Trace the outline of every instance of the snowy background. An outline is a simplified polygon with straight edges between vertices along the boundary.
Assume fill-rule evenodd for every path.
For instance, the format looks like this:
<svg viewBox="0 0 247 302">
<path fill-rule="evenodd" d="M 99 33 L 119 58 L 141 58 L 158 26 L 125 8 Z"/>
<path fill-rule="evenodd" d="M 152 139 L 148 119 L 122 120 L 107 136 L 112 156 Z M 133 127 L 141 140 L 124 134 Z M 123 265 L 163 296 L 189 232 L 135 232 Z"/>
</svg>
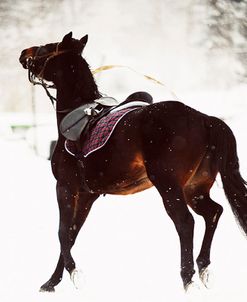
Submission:
<svg viewBox="0 0 247 302">
<path fill-rule="evenodd" d="M 55 114 L 44 92 L 38 87 L 32 88 L 28 82 L 26 73 L 18 62 L 19 53 L 23 48 L 50 42 L 60 41 L 65 34 L 72 30 L 76 38 L 89 34 L 89 41 L 84 54 L 93 69 L 102 65 L 117 64 L 128 66 L 138 72 L 122 68 L 98 74 L 96 78 L 101 91 L 121 100 L 136 90 L 145 90 L 151 93 L 156 101 L 174 99 L 174 92 L 181 101 L 203 112 L 223 118 L 230 125 L 236 136 L 242 174 L 247 179 L 246 130 L 247 91 L 242 62 L 237 59 L 233 46 L 214 48 L 207 24 L 210 9 L 199 1 L 139 0 L 109 0 L 103 1 L 55 0 L 48 4 L 43 0 L 30 1 L 26 0 L 18 1 L 2 0 L 0 4 L 1 24 L 0 92 L 1 98 L 0 129 L 1 205 L 0 218 L 1 240 L 0 257 L 1 261 L 0 286 L 0 301 L 82 301 L 88 302 L 107 301 L 149 302 L 170 301 L 186 301 L 179 273 L 179 241 L 173 225 L 163 208 L 162 201 L 154 188 L 130 197 L 105 196 L 97 200 L 82 230 L 72 251 L 78 267 L 82 270 L 84 285 L 81 290 L 76 290 L 71 283 L 67 272 L 54 294 L 38 293 L 39 286 L 47 281 L 54 269 L 58 258 L 59 246 L 57 235 L 58 221 L 58 212 L 55 193 L 55 182 L 50 169 L 50 163 L 47 159 L 50 141 L 56 137 Z M 212 269 L 214 273 L 214 286 L 211 290 L 201 289 L 201 301 L 219 302 L 246 301 L 247 243 L 236 224 L 223 192 L 221 182 L 217 180 L 211 194 L 225 209 L 216 232 L 212 250 Z M 196 221 L 195 236 L 195 257 L 199 251 L 203 233 L 203 220 L 194 215 Z M 148 82 L 141 74 L 147 74 L 163 82 L 165 87 Z M 242 37 L 232 30 L 232 38 L 239 52 Z M 238 17 L 247 7 L 238 6 Z"/>
</svg>

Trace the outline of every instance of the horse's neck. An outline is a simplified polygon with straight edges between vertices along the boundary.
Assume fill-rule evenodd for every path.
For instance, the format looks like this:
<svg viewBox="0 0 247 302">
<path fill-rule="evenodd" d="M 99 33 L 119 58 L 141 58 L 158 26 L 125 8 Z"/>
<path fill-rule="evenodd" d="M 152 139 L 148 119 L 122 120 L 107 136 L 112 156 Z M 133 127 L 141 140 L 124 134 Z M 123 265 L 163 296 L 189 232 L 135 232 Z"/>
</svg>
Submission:
<svg viewBox="0 0 247 302">
<path fill-rule="evenodd" d="M 57 90 L 57 120 L 58 126 L 66 114 L 79 106 L 93 101 L 101 96 L 99 92 L 96 84 L 87 63 L 83 58 L 79 58 L 77 63 L 75 61 L 75 68 L 77 68 L 77 72 L 71 72 L 70 74 L 66 74 L 66 77 L 61 80 L 56 84 Z"/>
</svg>

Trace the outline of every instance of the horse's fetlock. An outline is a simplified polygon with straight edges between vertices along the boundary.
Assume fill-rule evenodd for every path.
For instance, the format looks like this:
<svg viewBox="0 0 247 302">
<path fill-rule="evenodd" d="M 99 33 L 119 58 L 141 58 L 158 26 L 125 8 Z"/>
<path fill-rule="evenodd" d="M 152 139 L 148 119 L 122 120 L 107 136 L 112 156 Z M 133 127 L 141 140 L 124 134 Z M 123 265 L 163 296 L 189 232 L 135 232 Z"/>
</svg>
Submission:
<svg viewBox="0 0 247 302">
<path fill-rule="evenodd" d="M 197 260 L 196 260 L 199 271 L 200 274 L 204 269 L 208 267 L 210 263 L 210 260 L 207 258 L 208 259 L 199 257 L 198 256 Z"/>
</svg>

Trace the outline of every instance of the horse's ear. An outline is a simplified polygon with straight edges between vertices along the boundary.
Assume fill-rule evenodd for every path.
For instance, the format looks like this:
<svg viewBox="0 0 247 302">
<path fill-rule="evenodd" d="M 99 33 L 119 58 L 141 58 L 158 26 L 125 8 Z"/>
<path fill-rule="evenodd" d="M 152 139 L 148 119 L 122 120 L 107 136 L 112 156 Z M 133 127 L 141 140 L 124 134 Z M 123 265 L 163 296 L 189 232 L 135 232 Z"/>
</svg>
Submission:
<svg viewBox="0 0 247 302">
<path fill-rule="evenodd" d="M 88 39 L 88 35 L 86 35 L 80 39 L 81 47 L 82 51 L 87 43 Z"/>
<path fill-rule="evenodd" d="M 63 45 L 65 45 L 69 43 L 71 41 L 72 37 L 72 32 L 70 32 L 64 36 L 62 42 Z"/>
</svg>

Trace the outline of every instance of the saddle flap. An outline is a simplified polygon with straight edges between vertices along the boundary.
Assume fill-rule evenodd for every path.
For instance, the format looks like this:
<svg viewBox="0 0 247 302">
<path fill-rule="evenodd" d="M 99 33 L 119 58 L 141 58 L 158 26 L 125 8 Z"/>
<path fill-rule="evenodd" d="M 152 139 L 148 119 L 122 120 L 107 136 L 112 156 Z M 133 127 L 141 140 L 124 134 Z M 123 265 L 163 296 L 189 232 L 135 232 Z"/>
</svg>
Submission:
<svg viewBox="0 0 247 302">
<path fill-rule="evenodd" d="M 89 109 L 93 109 L 99 104 L 95 103 L 91 103 L 89 104 L 85 104 L 77 108 L 66 115 L 61 122 L 59 127 L 60 131 L 64 137 L 72 141 L 76 141 L 79 139 L 82 132 L 85 128 L 91 118 L 92 117 L 87 114 L 86 114 L 85 110 L 89 108 Z"/>
</svg>

